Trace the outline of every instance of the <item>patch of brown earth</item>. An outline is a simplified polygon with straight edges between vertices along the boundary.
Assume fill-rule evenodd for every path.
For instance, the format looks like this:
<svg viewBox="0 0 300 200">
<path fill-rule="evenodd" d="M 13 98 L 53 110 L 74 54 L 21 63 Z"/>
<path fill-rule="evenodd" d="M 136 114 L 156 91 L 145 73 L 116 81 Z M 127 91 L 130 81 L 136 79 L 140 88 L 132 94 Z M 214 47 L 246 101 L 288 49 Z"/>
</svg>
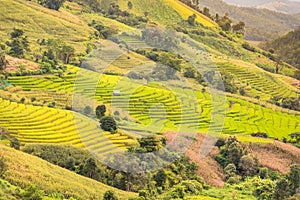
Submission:
<svg viewBox="0 0 300 200">
<path fill-rule="evenodd" d="M 6 72 L 8 73 L 15 72 L 19 72 L 21 66 L 24 67 L 25 70 L 34 71 L 39 69 L 39 65 L 38 64 L 31 61 L 25 60 L 26 59 L 21 59 L 9 56 L 5 56 L 8 63 L 5 69 Z"/>
<path fill-rule="evenodd" d="M 264 144 L 250 143 L 249 145 L 250 153 L 255 156 L 259 159 L 259 163 L 263 166 L 280 172 L 281 173 L 285 173 L 289 172 L 290 166 L 290 165 L 295 164 L 299 164 L 300 166 L 300 149 L 290 144 L 286 144 L 278 141 L 275 141 L 273 145 L 273 143 L 268 144 Z"/>
<path fill-rule="evenodd" d="M 224 180 L 223 170 L 221 166 L 216 162 L 214 158 L 217 153 L 218 155 L 218 148 L 216 147 L 212 147 L 211 151 L 205 157 L 201 156 L 201 145 L 203 145 L 203 143 L 204 139 L 208 137 L 208 136 L 202 134 L 198 134 L 193 137 L 185 137 L 189 135 L 187 134 L 180 134 L 172 132 L 168 132 L 163 135 L 167 138 L 167 144 L 171 146 L 171 148 L 178 145 L 172 143 L 180 141 L 182 143 L 186 145 L 187 144 L 188 145 L 186 150 L 185 150 L 184 154 L 190 158 L 192 162 L 194 162 L 200 167 L 197 171 L 197 175 L 198 175 L 203 178 L 203 179 L 207 184 L 215 186 L 222 187 L 224 184 L 223 178 Z M 185 141 L 188 140 L 185 138 L 188 138 L 189 142 Z"/>
</svg>

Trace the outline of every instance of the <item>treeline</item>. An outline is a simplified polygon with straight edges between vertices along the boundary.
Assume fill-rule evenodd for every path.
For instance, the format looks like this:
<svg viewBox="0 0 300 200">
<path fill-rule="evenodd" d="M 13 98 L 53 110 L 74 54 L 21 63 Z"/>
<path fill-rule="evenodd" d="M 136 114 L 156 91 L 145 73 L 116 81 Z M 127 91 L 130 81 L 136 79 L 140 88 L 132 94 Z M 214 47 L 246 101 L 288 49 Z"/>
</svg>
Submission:
<svg viewBox="0 0 300 200">
<path fill-rule="evenodd" d="M 140 196 L 147 199 L 154 199 L 159 195 L 167 192 L 167 196 L 180 198 L 187 194 L 197 194 L 206 186 L 202 179 L 196 175 L 197 165 L 189 160 L 189 158 L 168 151 L 163 148 L 166 144 L 164 138 L 159 138 L 154 136 L 139 139 L 139 146 L 131 148 L 127 151 L 133 154 L 138 153 L 142 155 L 145 153 L 151 154 L 149 158 L 150 163 L 147 164 L 150 166 L 162 166 L 164 162 L 168 162 L 170 160 L 175 160 L 172 164 L 160 169 L 157 171 L 149 171 L 146 169 L 142 172 L 137 173 L 123 172 L 134 166 L 138 168 L 143 168 L 144 166 L 136 166 L 142 163 L 140 160 L 143 157 L 133 156 L 129 159 L 122 154 L 111 155 L 105 162 L 109 164 L 107 166 L 103 164 L 96 159 L 87 151 L 69 146 L 45 144 L 26 144 L 22 150 L 27 153 L 37 156 L 47 161 L 65 168 L 87 177 L 91 178 L 106 184 L 123 190 L 130 191 L 139 192 Z M 124 171 L 120 171 L 108 166 L 122 166 Z M 159 155 L 154 152 L 159 150 L 162 152 Z M 192 187 L 196 189 L 193 190 L 189 189 Z M 150 159 L 152 156 L 156 159 Z"/>
<path fill-rule="evenodd" d="M 196 2 L 189 0 L 179 0 L 181 1 L 187 5 L 198 11 L 209 18 L 216 22 L 221 27 L 223 31 L 231 31 L 234 33 L 236 33 L 244 35 L 245 33 L 245 23 L 241 21 L 239 23 L 235 24 L 233 24 L 233 20 L 226 14 L 224 16 L 220 16 L 217 12 L 215 15 L 211 14 L 209 8 L 205 7 L 202 9 L 200 9 L 199 5 L 199 0 L 194 1 Z M 196 15 L 193 15 L 189 17 L 188 20 L 191 25 L 194 25 L 194 20 L 195 22 Z"/>
</svg>

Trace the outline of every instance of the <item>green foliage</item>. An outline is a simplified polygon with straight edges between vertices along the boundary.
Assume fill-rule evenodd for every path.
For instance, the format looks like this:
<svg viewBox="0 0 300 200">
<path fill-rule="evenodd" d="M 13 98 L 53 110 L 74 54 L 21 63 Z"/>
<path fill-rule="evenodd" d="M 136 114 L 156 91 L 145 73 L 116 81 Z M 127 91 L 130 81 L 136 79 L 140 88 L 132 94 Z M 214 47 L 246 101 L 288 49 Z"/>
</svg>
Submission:
<svg viewBox="0 0 300 200">
<path fill-rule="evenodd" d="M 172 189 L 163 196 L 166 196 L 162 199 L 183 199 L 187 196 L 194 195 L 198 195 L 202 192 L 203 188 L 203 185 L 197 181 L 195 180 L 189 180 L 187 181 L 183 181 Z"/>
<path fill-rule="evenodd" d="M 166 186 L 167 176 L 168 176 L 164 170 L 165 169 L 161 169 L 154 175 L 154 179 L 156 182 L 156 186 L 158 187 L 162 187 L 164 189 Z"/>
<path fill-rule="evenodd" d="M 118 199 L 114 191 L 110 190 L 109 190 L 105 192 L 104 195 L 103 200 L 118 200 Z"/>
<path fill-rule="evenodd" d="M 244 35 L 245 31 L 245 23 L 243 22 L 239 22 L 239 23 L 232 26 L 232 30 L 234 33 L 238 33 Z"/>
<path fill-rule="evenodd" d="M 15 148 L 13 149 L 19 150 L 20 148 L 20 143 L 18 139 L 14 137 L 14 138 L 11 139 L 10 143 L 10 147 Z"/>
<path fill-rule="evenodd" d="M 76 168 L 82 163 L 83 163 L 90 158 L 90 154 L 88 152 L 78 148 L 71 146 L 67 146 L 56 144 L 26 144 L 22 150 L 23 151 L 32 155 L 37 156 L 49 162 L 68 169 L 76 167 Z"/>
<path fill-rule="evenodd" d="M 100 119 L 104 116 L 105 116 L 106 108 L 106 106 L 104 105 L 100 105 L 96 107 L 96 112 L 95 110 L 97 118 Z"/>
<path fill-rule="evenodd" d="M 265 179 L 269 178 L 269 172 L 268 168 L 264 167 L 262 168 L 260 168 L 259 171 L 258 176 L 263 179 Z"/>
<path fill-rule="evenodd" d="M 4 50 L 3 52 L 0 48 L 0 71 L 5 69 L 5 68 L 7 64 L 7 59 L 6 61 Z"/>
<path fill-rule="evenodd" d="M 273 196 L 275 185 L 276 184 L 272 181 L 268 179 L 254 179 L 253 184 L 255 188 L 254 189 L 253 193 L 255 197 L 257 197 L 258 200 L 273 200 Z"/>
<path fill-rule="evenodd" d="M 229 16 L 225 14 L 224 16 L 220 18 L 217 22 L 224 32 L 225 31 L 231 31 L 231 27 L 232 29 L 231 25 L 232 21 L 229 17 Z"/>
<path fill-rule="evenodd" d="M 282 179 L 280 179 L 276 184 L 275 190 L 274 193 L 274 199 L 276 200 L 280 200 L 285 199 L 290 196 L 289 184 L 287 180 L 284 178 Z"/>
<path fill-rule="evenodd" d="M 86 161 L 79 166 L 80 174 L 84 175 L 85 176 L 91 178 L 96 179 L 99 177 L 97 177 L 99 173 L 98 171 L 98 167 L 96 162 L 94 158 L 88 158 Z"/>
<path fill-rule="evenodd" d="M 29 46 L 29 44 L 26 36 L 23 36 L 24 33 L 23 30 L 18 29 L 14 29 L 12 33 L 11 34 L 11 41 L 7 41 L 6 43 L 10 48 L 9 54 L 18 57 L 24 57 L 25 52 L 28 51 L 28 52 L 30 51 Z"/>
<path fill-rule="evenodd" d="M 29 186 L 29 188 L 28 186 L 22 194 L 21 192 L 21 195 L 22 199 L 27 200 L 41 200 L 43 199 L 45 195 L 44 191 L 40 190 L 35 186 Z"/>
<path fill-rule="evenodd" d="M 225 180 L 227 181 L 232 177 L 236 176 L 237 174 L 237 170 L 235 165 L 231 163 L 227 165 L 224 169 Z"/>
<path fill-rule="evenodd" d="M 197 17 L 194 13 L 193 15 L 189 16 L 187 22 L 188 20 L 188 22 L 191 26 L 195 26 L 196 18 Z"/>
<path fill-rule="evenodd" d="M 47 8 L 55 10 L 59 10 L 59 9 L 63 4 L 66 1 L 64 0 L 39 0 L 39 3 L 43 6 Z"/>
<path fill-rule="evenodd" d="M 100 120 L 100 127 L 105 131 L 110 131 L 112 133 L 116 133 L 117 129 L 117 125 L 116 122 L 113 117 L 109 116 L 104 116 L 106 117 L 102 117 Z"/>
<path fill-rule="evenodd" d="M 44 53 L 43 57 L 43 61 L 47 61 L 50 60 L 54 62 L 52 65 L 53 68 L 55 64 L 56 64 L 58 60 L 60 60 L 66 64 L 69 64 L 70 62 L 71 57 L 74 56 L 75 51 L 74 47 L 67 44 L 63 41 L 59 39 L 48 39 L 46 43 L 47 49 Z"/>
<path fill-rule="evenodd" d="M 292 195 L 296 193 L 296 191 L 300 186 L 300 166 L 298 165 L 293 165 L 289 168 L 291 169 L 289 175 L 288 173 L 289 188 Z"/>
<path fill-rule="evenodd" d="M 253 176 L 257 174 L 258 170 L 258 160 L 249 155 L 245 155 L 240 159 L 238 167 L 239 171 L 239 172 L 244 178 L 249 176 Z"/>
<path fill-rule="evenodd" d="M 257 52 L 257 49 L 249 44 L 250 43 L 245 42 L 247 43 L 243 43 L 242 46 L 243 48 L 252 52 Z"/>
<path fill-rule="evenodd" d="M 91 26 L 93 26 L 97 31 L 96 33 L 95 31 L 95 36 L 97 37 L 101 36 L 102 38 L 106 39 L 118 33 L 118 28 L 115 26 L 105 26 L 99 23 L 97 23 L 93 21 L 90 25 Z"/>
<path fill-rule="evenodd" d="M 239 142 L 234 142 L 232 143 L 226 148 L 225 155 L 227 159 L 228 164 L 229 163 L 233 163 L 236 166 L 238 166 L 239 162 L 243 155 L 245 155 L 244 149 L 243 148 Z"/>
<path fill-rule="evenodd" d="M 7 167 L 5 163 L 4 158 L 2 155 L 0 158 L 0 177 L 4 177 L 3 176 L 7 169 Z"/>
<path fill-rule="evenodd" d="M 162 144 L 160 139 L 156 136 L 152 135 L 153 136 L 143 137 L 138 139 L 139 145 L 140 143 L 140 149 L 141 147 L 140 151 L 145 152 L 151 152 L 159 150 L 161 147 L 162 149 Z"/>
</svg>

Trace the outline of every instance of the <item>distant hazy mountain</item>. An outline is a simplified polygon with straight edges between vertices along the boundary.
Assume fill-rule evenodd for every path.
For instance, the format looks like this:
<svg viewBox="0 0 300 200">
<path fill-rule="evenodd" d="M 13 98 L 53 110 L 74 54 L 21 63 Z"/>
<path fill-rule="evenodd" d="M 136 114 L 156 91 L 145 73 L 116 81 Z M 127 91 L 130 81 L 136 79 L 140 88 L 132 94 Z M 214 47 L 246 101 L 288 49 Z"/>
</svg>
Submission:
<svg viewBox="0 0 300 200">
<path fill-rule="evenodd" d="M 261 8 L 265 8 L 271 10 L 280 12 L 293 14 L 296 13 L 300 13 L 300 1 L 278 0 L 223 0 L 226 2 L 230 4 L 241 6 L 252 7 Z"/>
<path fill-rule="evenodd" d="M 267 40 L 274 39 L 280 36 L 285 34 L 290 31 L 296 29 L 300 26 L 300 14 L 287 14 L 273 11 L 265 9 L 259 9 L 252 7 L 240 7 L 229 4 L 221 0 L 200 0 L 200 8 L 209 7 L 211 15 L 217 13 L 223 16 L 226 12 L 233 19 L 235 23 L 242 21 L 246 23 L 246 39 L 251 40 Z M 259 1 L 261 2 L 266 0 L 250 0 L 240 0 L 240 2 L 252 2 Z M 235 1 L 233 0 L 225 0 L 228 1 Z"/>
</svg>

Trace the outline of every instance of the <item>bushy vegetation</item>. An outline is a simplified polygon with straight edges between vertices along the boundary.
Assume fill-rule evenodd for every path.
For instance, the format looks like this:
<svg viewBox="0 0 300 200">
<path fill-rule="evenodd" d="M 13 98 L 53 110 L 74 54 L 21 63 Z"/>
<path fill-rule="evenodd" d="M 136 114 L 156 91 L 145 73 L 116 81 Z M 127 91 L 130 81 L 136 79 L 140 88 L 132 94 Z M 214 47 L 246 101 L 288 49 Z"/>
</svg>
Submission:
<svg viewBox="0 0 300 200">
<path fill-rule="evenodd" d="M 170 188 L 175 187 L 173 195 L 178 194 L 177 188 L 182 188 L 178 185 L 183 179 L 188 181 L 180 184 L 185 187 L 186 192 L 192 194 L 197 194 L 201 191 L 203 182 L 195 173 L 198 168 L 195 163 L 190 162 L 189 158 L 172 153 L 165 150 L 163 157 L 176 158 L 175 162 L 164 168 L 153 172 L 147 171 L 143 173 L 136 173 L 119 171 L 102 164 L 94 158 L 86 151 L 69 146 L 57 145 L 42 145 L 26 145 L 22 150 L 26 152 L 39 157 L 50 162 L 82 175 L 96 180 L 126 191 L 134 191 L 147 198 L 152 198 L 159 195 L 160 193 L 168 191 Z M 163 162 L 167 162 L 154 153 L 156 151 L 164 146 L 163 145 L 162 140 L 154 136 L 150 137 L 139 139 L 139 146 L 134 148 L 129 149 L 130 152 L 149 153 L 153 152 L 152 156 L 158 157 L 155 161 Z M 130 160 L 124 160 L 122 154 L 116 154 L 108 158 L 107 162 L 111 162 L 115 165 L 120 166 L 126 165 L 130 166 L 140 162 L 138 157 L 134 157 Z M 106 196 L 112 196 L 110 192 Z M 153 163 L 151 164 L 155 165 L 158 163 Z M 190 182 L 189 180 L 194 180 Z"/>
</svg>

